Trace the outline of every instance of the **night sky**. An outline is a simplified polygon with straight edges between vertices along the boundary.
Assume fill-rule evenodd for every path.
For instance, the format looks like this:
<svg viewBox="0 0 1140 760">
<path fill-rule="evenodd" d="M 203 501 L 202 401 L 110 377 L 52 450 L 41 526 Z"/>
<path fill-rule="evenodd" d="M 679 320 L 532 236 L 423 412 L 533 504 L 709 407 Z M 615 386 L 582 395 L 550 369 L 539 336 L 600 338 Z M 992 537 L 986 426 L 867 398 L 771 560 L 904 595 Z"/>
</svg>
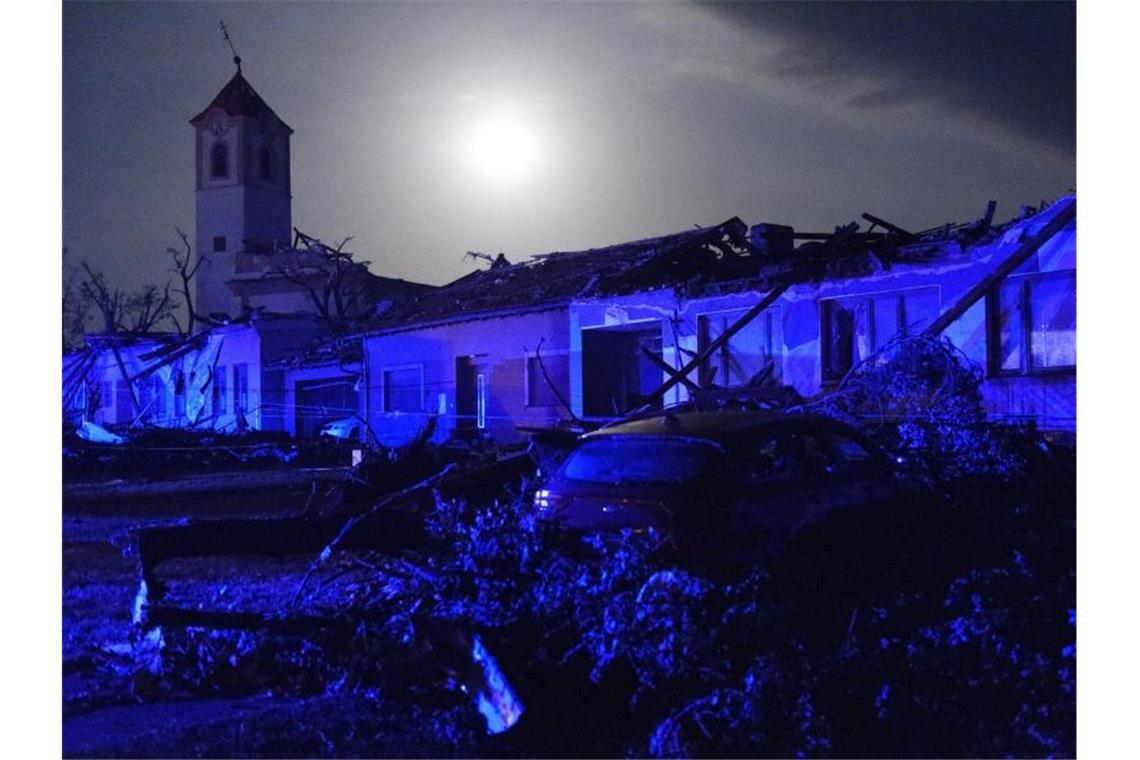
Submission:
<svg viewBox="0 0 1140 760">
<path fill-rule="evenodd" d="M 867 211 L 914 230 L 977 217 L 996 198 L 999 219 L 1075 188 L 1075 5 L 1066 3 L 766 4 L 249 4 L 65 3 L 63 10 L 63 241 L 77 260 L 85 257 L 124 287 L 166 282 L 175 225 L 194 232 L 193 131 L 188 123 L 233 75 L 234 65 L 217 23 L 224 18 L 243 61 L 243 74 L 295 133 L 292 140 L 294 225 L 327 241 L 354 235 L 349 247 L 381 274 L 442 284 L 476 267 L 464 251 L 504 252 L 514 261 L 545 251 L 579 249 L 717 223 L 733 215 L 820 232 L 848 222 Z"/>
</svg>

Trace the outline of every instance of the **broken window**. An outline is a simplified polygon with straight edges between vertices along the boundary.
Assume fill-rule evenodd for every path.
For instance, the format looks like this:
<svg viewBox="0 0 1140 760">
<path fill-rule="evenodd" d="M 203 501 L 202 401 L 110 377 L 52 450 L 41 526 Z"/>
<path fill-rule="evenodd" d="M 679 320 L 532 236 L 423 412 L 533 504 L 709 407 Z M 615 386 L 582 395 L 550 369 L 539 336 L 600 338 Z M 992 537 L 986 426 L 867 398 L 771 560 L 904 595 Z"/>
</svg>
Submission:
<svg viewBox="0 0 1140 760">
<path fill-rule="evenodd" d="M 939 309 L 939 295 L 936 286 L 872 295 L 831 299 L 822 301 L 822 378 L 824 382 L 838 382 L 852 368 L 897 338 L 918 334 L 937 316 Z"/>
<path fill-rule="evenodd" d="M 988 298 L 990 369 L 992 374 L 1018 374 L 1076 368 L 1076 275 L 1074 270 L 1008 277 Z"/>
<path fill-rule="evenodd" d="M 729 387 L 746 385 L 751 379 L 772 365 L 771 377 L 779 380 L 782 351 L 779 306 L 772 306 L 756 317 L 736 333 L 710 356 L 701 375 L 717 386 Z M 698 316 L 699 344 L 702 351 L 710 345 L 745 314 L 745 309 L 736 311 Z"/>
<path fill-rule="evenodd" d="M 240 413 L 248 410 L 248 365 L 244 363 L 233 364 L 234 381 L 233 386 L 234 406 L 235 412 Z"/>
<path fill-rule="evenodd" d="M 219 142 L 212 147 L 210 154 L 210 174 L 211 178 L 223 178 L 228 176 L 228 148 L 225 143 Z"/>
<path fill-rule="evenodd" d="M 568 387 L 569 369 L 569 357 L 565 354 L 542 355 L 541 362 L 537 356 L 527 357 L 526 368 L 527 407 L 547 407 L 559 405 L 558 397 L 551 387 L 551 382 L 561 389 Z M 550 382 L 546 381 L 549 375 Z M 545 376 L 542 369 L 545 368 Z"/>
<path fill-rule="evenodd" d="M 383 411 L 388 412 L 422 412 L 422 376 L 421 367 L 415 367 L 384 370 L 382 374 L 383 392 Z"/>
<path fill-rule="evenodd" d="M 215 368 L 212 385 L 211 406 L 214 414 L 219 414 L 227 412 L 227 367 L 223 366 L 218 366 Z"/>
</svg>

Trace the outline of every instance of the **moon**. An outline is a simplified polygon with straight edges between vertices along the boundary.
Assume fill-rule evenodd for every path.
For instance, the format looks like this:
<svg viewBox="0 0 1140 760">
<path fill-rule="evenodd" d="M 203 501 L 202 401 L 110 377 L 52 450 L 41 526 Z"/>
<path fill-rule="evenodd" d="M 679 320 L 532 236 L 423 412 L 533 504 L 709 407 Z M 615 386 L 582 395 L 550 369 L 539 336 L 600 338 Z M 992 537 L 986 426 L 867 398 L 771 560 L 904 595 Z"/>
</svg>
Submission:
<svg viewBox="0 0 1140 760">
<path fill-rule="evenodd" d="M 539 159 L 539 144 L 534 130 L 519 117 L 506 114 L 501 114 L 483 120 L 476 125 L 466 143 L 466 152 L 469 161 L 478 174 L 487 181 L 498 183 L 511 183 L 524 180 L 533 174 Z"/>
</svg>

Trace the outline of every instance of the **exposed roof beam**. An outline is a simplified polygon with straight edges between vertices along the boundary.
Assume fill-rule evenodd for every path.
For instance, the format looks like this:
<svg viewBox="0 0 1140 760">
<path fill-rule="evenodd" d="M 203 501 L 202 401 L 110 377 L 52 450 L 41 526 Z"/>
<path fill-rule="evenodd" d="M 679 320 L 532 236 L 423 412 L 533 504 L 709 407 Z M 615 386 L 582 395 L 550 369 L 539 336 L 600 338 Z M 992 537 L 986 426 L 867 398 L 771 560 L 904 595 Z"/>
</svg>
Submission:
<svg viewBox="0 0 1140 760">
<path fill-rule="evenodd" d="M 979 281 L 950 308 L 933 321 L 923 332 L 923 337 L 936 337 L 1007 276 L 1013 272 L 1042 246 L 1065 227 L 1076 215 L 1076 201 L 1074 198 L 1065 208 L 1061 209 L 1045 227 L 1030 239 L 1024 242 L 991 273 Z"/>
</svg>

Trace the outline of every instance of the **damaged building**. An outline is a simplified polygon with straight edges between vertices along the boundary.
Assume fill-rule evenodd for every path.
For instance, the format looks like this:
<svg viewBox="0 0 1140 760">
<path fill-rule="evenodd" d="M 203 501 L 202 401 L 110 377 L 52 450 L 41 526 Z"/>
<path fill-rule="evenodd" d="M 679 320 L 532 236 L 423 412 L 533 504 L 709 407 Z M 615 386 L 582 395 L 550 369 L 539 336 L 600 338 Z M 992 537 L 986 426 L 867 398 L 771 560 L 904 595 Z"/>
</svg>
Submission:
<svg viewBox="0 0 1140 760">
<path fill-rule="evenodd" d="M 1068 196 L 1038 210 L 1027 209 L 1005 225 L 993 224 L 994 205 L 977 221 L 913 233 L 867 214 L 868 230 L 854 223 L 830 233 L 802 233 L 780 225 L 759 224 L 749 228 L 736 217 L 716 226 L 589 251 L 549 253 L 515 265 L 502 260 L 396 309 L 362 338 L 367 393 L 363 410 L 377 439 L 389 446 L 419 437 L 486 436 L 498 441 L 514 441 L 527 431 L 571 420 L 597 424 L 645 407 L 677 404 L 731 388 L 781 387 L 806 398 L 835 388 L 849 371 L 900 336 L 943 335 L 985 372 L 984 403 L 992 420 L 1033 421 L 1045 429 L 1075 429 L 1076 321 L 1076 197 Z"/>
<path fill-rule="evenodd" d="M 441 288 L 375 275 L 340 244 L 325 244 L 292 228 L 290 130 L 245 79 L 238 72 L 191 123 L 195 131 L 196 261 L 203 263 L 194 280 L 199 330 L 190 337 L 168 334 L 89 336 L 85 350 L 63 357 L 64 418 L 114 428 L 149 425 L 222 431 L 273 430 L 310 438 L 332 423 L 337 436 L 392 446 L 418 440 L 481 439 L 515 442 L 531 431 L 566 425 L 587 428 L 641 410 L 717 400 L 810 397 L 838 388 L 846 374 L 901 336 L 944 335 L 985 373 L 984 402 L 991 419 L 1030 420 L 1047 429 L 1075 429 L 1076 321 L 1076 196 L 1067 196 L 997 225 L 993 203 L 978 220 L 913 233 L 872 215 L 829 232 L 807 232 L 776 224 L 748 224 L 736 217 L 713 226 L 583 251 L 546 253 L 512 264 L 505 256 Z"/>
<path fill-rule="evenodd" d="M 194 130 L 196 229 L 192 261 L 182 271 L 194 314 L 192 336 L 169 333 L 87 335 L 83 349 L 63 356 L 63 404 L 65 420 L 81 428 L 84 423 L 117 428 L 152 426 L 231 432 L 253 429 L 295 433 L 307 430 L 306 408 L 326 418 L 342 411 L 343 399 L 330 408 L 327 397 L 306 380 L 286 383 L 286 372 L 322 339 L 350 331 L 353 324 L 434 288 L 424 284 L 375 275 L 340 244 L 328 244 L 294 229 L 292 221 L 290 136 L 294 133 L 244 78 L 239 61 L 236 73 L 207 106 L 189 122 Z"/>
</svg>

